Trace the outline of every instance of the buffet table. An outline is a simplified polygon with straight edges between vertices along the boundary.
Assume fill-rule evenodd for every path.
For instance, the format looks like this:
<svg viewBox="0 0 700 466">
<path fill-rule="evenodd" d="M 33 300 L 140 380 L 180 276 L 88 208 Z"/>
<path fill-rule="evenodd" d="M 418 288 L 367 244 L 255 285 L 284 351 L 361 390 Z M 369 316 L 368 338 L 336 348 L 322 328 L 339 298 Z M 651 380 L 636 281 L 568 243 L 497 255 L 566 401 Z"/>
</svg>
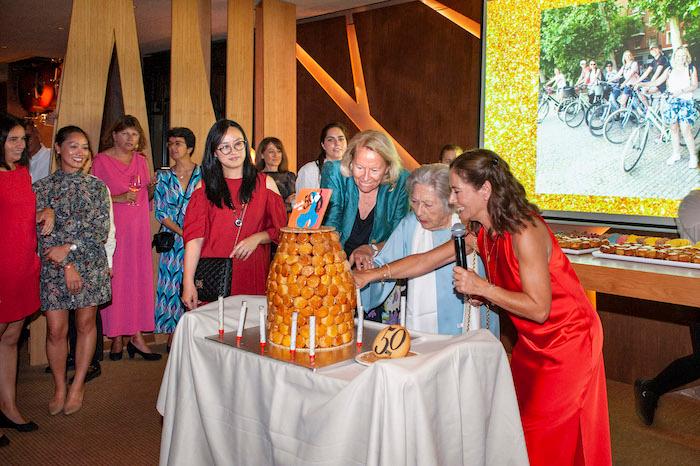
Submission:
<svg viewBox="0 0 700 466">
<path fill-rule="evenodd" d="M 418 356 L 390 361 L 382 361 L 366 367 L 351 360 L 314 371 L 240 350 L 205 338 L 217 332 L 218 322 L 217 304 L 213 303 L 185 314 L 177 327 L 156 407 L 163 416 L 160 465 L 181 464 L 353 464 L 429 465 L 433 464 L 506 465 L 529 464 L 509 365 L 502 345 L 485 329 L 457 337 L 412 334 L 416 342 L 412 347 Z M 249 311 L 265 304 L 264 296 L 234 296 L 225 300 L 225 326 L 227 332 L 236 329 L 241 300 L 247 300 Z M 258 326 L 258 312 L 247 312 L 246 328 Z"/>
<path fill-rule="evenodd" d="M 610 294 L 635 298 L 691 306 L 700 307 L 700 270 L 696 269 L 675 267 L 653 264 L 629 262 L 595 257 L 589 254 L 567 256 L 582 284 L 585 289 Z"/>
</svg>

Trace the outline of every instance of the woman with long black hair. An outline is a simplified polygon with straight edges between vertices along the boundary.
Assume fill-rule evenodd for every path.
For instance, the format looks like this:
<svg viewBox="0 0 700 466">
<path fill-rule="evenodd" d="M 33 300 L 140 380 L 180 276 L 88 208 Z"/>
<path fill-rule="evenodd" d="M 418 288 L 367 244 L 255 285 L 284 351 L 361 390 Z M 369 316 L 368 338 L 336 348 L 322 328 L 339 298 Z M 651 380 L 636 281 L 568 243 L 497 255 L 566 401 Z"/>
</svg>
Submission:
<svg viewBox="0 0 700 466">
<path fill-rule="evenodd" d="M 258 173 L 250 158 L 250 145 L 241 126 L 234 121 L 223 119 L 216 122 L 208 132 L 202 163 L 202 186 L 193 192 L 185 217 L 184 232 L 185 249 L 182 300 L 189 309 L 197 307 L 199 301 L 194 282 L 194 276 L 200 257 L 230 257 L 234 260 L 231 294 L 265 294 L 267 276 L 269 267 L 270 243 L 278 241 L 280 229 L 286 224 L 286 210 L 274 180 L 263 173 Z"/>
</svg>

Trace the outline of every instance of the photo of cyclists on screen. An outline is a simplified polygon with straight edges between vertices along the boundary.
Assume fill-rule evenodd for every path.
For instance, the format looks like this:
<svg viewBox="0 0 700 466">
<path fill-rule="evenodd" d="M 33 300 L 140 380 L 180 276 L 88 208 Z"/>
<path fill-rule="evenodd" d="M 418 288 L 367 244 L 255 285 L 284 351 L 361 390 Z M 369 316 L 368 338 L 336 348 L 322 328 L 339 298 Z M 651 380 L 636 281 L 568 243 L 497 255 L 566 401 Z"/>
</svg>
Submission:
<svg viewBox="0 0 700 466">
<path fill-rule="evenodd" d="M 537 159 L 536 192 L 541 193 L 679 199 L 699 183 L 698 152 L 700 145 L 700 92 L 696 65 L 700 56 L 700 0 L 684 0 L 669 2 L 653 0 L 610 0 L 589 4 L 544 10 L 542 14 L 537 119 Z"/>
</svg>

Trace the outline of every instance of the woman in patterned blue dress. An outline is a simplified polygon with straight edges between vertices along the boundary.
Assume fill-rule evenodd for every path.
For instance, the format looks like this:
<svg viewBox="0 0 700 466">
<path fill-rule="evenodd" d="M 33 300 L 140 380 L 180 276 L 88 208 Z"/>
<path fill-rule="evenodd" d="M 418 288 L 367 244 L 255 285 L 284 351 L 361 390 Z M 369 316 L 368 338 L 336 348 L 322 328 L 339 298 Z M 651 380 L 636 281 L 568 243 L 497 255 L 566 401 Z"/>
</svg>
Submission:
<svg viewBox="0 0 700 466">
<path fill-rule="evenodd" d="M 170 251 L 161 253 L 159 263 L 155 317 L 155 332 L 169 334 L 168 347 L 169 349 L 173 331 L 185 309 L 180 297 L 180 289 L 182 281 L 184 250 L 182 231 L 186 209 L 193 191 L 201 179 L 201 169 L 191 159 L 195 144 L 195 135 L 187 128 L 174 128 L 169 130 L 167 146 L 170 159 L 175 163 L 168 169 L 162 169 L 157 172 L 157 183 L 154 197 L 156 218 L 163 226 L 163 231 L 173 232 L 175 236 L 174 246 Z"/>
</svg>

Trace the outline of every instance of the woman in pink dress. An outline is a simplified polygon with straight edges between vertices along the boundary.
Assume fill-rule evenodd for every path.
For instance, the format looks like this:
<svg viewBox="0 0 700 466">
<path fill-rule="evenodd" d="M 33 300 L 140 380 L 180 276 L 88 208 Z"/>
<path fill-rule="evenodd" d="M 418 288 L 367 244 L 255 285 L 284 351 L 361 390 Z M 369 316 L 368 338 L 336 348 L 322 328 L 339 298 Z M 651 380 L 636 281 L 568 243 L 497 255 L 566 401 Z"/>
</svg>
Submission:
<svg viewBox="0 0 700 466">
<path fill-rule="evenodd" d="M 39 278 L 40 262 L 36 252 L 37 240 L 35 222 L 44 221 L 41 234 L 49 234 L 53 226 L 53 211 L 49 209 L 37 216 L 35 195 L 32 190 L 25 130 L 21 121 L 8 115 L 0 115 L 0 217 L 3 221 L 3 240 L 0 244 L 0 428 L 10 428 L 23 432 L 37 430 L 37 425 L 23 417 L 16 403 L 17 345 L 23 326 L 25 318 L 39 309 Z M 0 447 L 9 444 L 9 439 L 4 435 L 0 435 Z"/>
<path fill-rule="evenodd" d="M 506 162 L 490 150 L 476 149 L 465 152 L 452 162 L 450 177 L 452 192 L 450 203 L 456 206 L 461 221 L 470 225 L 470 233 L 466 238 L 468 253 L 475 249 L 484 261 L 488 279 L 480 278 L 474 271 L 455 266 L 453 287 L 474 301 L 488 301 L 509 316 L 518 332 L 518 339 L 512 351 L 511 368 L 523 426 L 530 465 L 608 465 L 612 464 L 605 375 L 602 352 L 603 334 L 600 319 L 591 305 L 571 265 L 541 217 L 536 206 L 528 201 L 523 187 L 512 174 Z M 450 241 L 428 252 L 411 256 L 365 273 L 355 272 L 358 285 L 387 276 L 391 278 L 411 278 L 455 260 L 454 246 Z"/>
<path fill-rule="evenodd" d="M 123 337 L 129 338 L 127 349 L 130 359 L 137 353 L 147 360 L 158 360 L 162 355 L 151 352 L 144 340 L 142 332 L 154 332 L 154 296 L 149 203 L 153 196 L 154 185 L 146 158 L 141 152 L 147 144 L 143 130 L 137 119 L 130 115 L 124 115 L 115 122 L 104 143 L 107 149 L 95 156 L 92 169 L 95 176 L 103 180 L 112 194 L 116 235 L 116 248 L 113 259 L 112 276 L 112 303 L 101 311 L 104 334 L 112 339 L 110 360 L 122 359 Z"/>
</svg>

